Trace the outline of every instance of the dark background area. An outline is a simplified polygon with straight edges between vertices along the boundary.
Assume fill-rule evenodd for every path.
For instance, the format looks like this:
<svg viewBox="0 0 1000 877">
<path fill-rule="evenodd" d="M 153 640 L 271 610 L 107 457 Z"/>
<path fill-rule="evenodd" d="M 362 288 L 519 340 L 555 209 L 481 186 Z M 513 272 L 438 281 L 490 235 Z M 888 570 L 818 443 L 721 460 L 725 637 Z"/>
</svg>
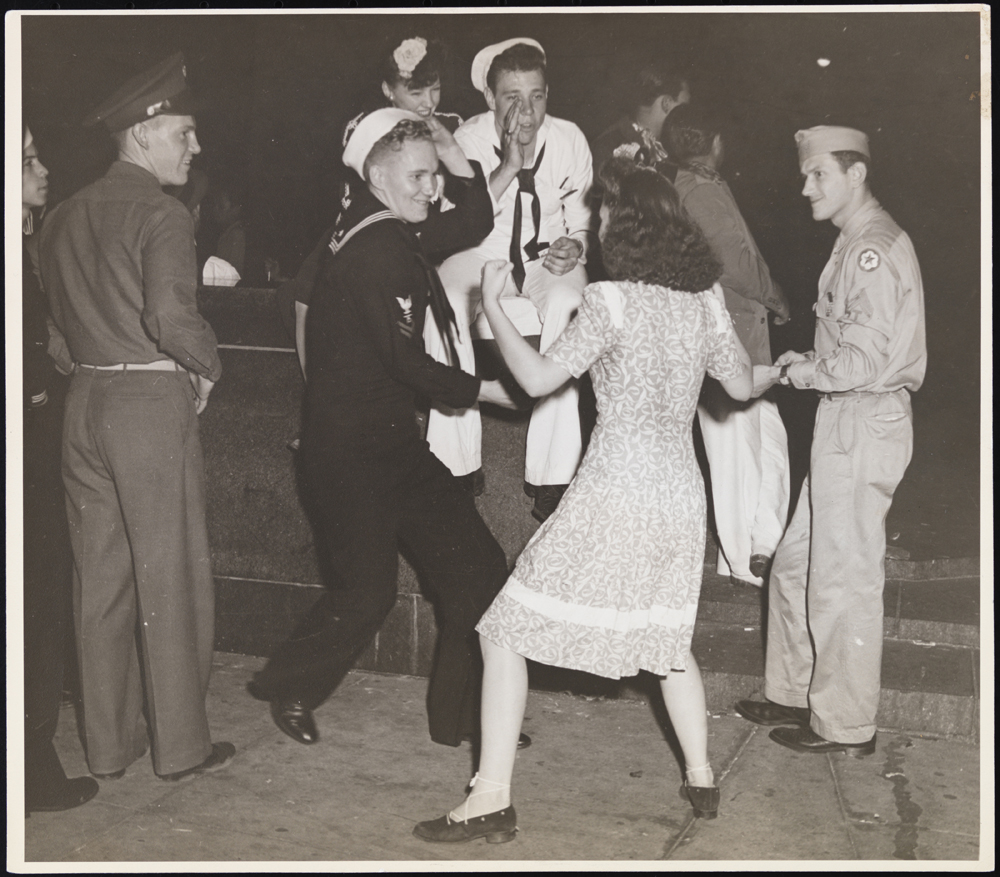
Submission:
<svg viewBox="0 0 1000 877">
<path fill-rule="evenodd" d="M 597 135 L 623 112 L 619 82 L 628 65 L 643 57 L 667 56 L 690 69 L 694 99 L 714 103 L 729 121 L 725 175 L 774 275 L 792 299 L 794 320 L 771 334 L 775 350 L 810 348 L 816 283 L 837 233 L 831 224 L 813 222 L 802 191 L 793 139 L 795 130 L 818 124 L 845 124 L 868 132 L 873 153 L 873 187 L 878 198 L 914 241 L 925 282 L 930 363 L 924 397 L 963 398 L 978 419 L 980 311 L 980 97 L 979 15 L 974 12 L 843 13 L 569 13 L 281 14 L 27 16 L 22 19 L 24 103 L 45 163 L 50 167 L 54 203 L 101 174 L 111 158 L 110 142 L 103 130 L 81 128 L 80 119 L 132 75 L 180 49 L 186 56 L 190 84 L 209 104 L 198 120 L 202 152 L 195 162 L 209 173 L 236 175 L 245 184 L 251 241 L 258 251 L 277 258 L 286 274 L 294 271 L 333 216 L 342 127 L 348 117 L 382 102 L 376 71 L 380 57 L 409 35 L 439 36 L 451 50 L 440 109 L 468 117 L 486 109 L 468 78 L 472 57 L 484 45 L 515 35 L 534 36 L 547 50 L 550 88 L 549 113 L 575 121 L 589 138 Z"/>
</svg>

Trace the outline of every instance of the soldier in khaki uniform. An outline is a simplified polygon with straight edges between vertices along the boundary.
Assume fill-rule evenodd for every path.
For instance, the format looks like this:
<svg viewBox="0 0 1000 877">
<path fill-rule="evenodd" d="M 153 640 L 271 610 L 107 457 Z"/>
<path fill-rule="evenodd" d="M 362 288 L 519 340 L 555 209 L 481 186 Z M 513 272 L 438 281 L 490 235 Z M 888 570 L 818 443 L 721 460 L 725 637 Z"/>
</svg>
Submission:
<svg viewBox="0 0 1000 877">
<path fill-rule="evenodd" d="M 868 182 L 869 149 L 867 136 L 854 129 L 822 126 L 796 133 L 801 169 L 815 220 L 831 220 L 841 231 L 820 280 L 814 350 L 805 353 L 785 352 L 773 366 L 755 366 L 755 392 L 762 392 L 776 381 L 820 393 L 809 472 L 792 522 L 777 549 L 770 580 L 765 702 L 739 701 L 736 709 L 747 719 L 763 725 L 791 725 L 773 730 L 770 738 L 796 751 L 821 753 L 843 751 L 858 758 L 873 754 L 881 668 L 886 514 L 912 454 L 912 412 L 909 394 L 921 387 L 926 367 L 923 286 L 911 240 L 873 198 Z"/>
</svg>

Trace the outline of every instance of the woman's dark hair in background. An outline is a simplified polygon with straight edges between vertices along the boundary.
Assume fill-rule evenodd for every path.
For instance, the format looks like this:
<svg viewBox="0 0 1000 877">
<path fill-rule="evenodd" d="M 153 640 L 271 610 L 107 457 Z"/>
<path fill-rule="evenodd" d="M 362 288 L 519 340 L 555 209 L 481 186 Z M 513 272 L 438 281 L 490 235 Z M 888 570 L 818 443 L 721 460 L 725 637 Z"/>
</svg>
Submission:
<svg viewBox="0 0 1000 877">
<path fill-rule="evenodd" d="M 436 39 L 426 40 L 426 53 L 409 75 L 402 74 L 395 59 L 395 53 L 409 41 L 425 38 L 412 37 L 394 43 L 384 56 L 381 67 L 382 80 L 391 87 L 402 84 L 415 89 L 423 89 L 439 81 L 447 60 L 445 47 Z"/>
<path fill-rule="evenodd" d="M 681 166 L 688 164 L 692 159 L 707 155 L 711 152 L 715 137 L 723 133 L 722 124 L 716 113 L 702 104 L 690 103 L 675 108 L 668 117 L 664 125 L 664 143 L 671 158 Z"/>
<path fill-rule="evenodd" d="M 673 186 L 655 170 L 638 166 L 626 158 L 611 158 L 599 171 L 604 203 L 609 211 L 608 226 L 601 239 L 603 262 L 611 280 L 637 281 L 693 293 L 709 289 L 721 277 L 722 269 L 705 238 L 683 209 Z"/>
<path fill-rule="evenodd" d="M 630 71 L 626 84 L 626 96 L 630 109 L 634 110 L 640 107 L 648 107 L 658 98 L 666 94 L 677 100 L 688 81 L 688 76 L 671 62 L 656 60 L 636 66 Z"/>
</svg>

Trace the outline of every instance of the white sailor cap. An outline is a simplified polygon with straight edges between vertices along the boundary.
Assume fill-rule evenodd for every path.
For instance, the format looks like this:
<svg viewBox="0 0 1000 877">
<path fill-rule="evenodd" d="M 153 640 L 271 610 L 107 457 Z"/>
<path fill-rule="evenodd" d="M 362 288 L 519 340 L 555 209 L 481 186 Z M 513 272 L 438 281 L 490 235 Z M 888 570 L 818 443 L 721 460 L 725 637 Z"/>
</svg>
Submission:
<svg viewBox="0 0 1000 877">
<path fill-rule="evenodd" d="M 497 56 L 515 45 L 524 44 L 536 47 L 545 57 L 545 53 L 540 43 L 531 38 L 512 38 L 482 49 L 476 56 L 472 62 L 471 75 L 472 83 L 479 92 L 485 92 L 487 85 L 487 76 L 494 60 Z"/>
<path fill-rule="evenodd" d="M 357 125 L 346 143 L 343 155 L 343 163 L 357 172 L 359 176 L 364 176 L 363 170 L 365 161 L 375 143 L 395 128 L 403 120 L 422 121 L 416 113 L 396 108 L 382 108 L 374 111 L 363 118 Z"/>
</svg>

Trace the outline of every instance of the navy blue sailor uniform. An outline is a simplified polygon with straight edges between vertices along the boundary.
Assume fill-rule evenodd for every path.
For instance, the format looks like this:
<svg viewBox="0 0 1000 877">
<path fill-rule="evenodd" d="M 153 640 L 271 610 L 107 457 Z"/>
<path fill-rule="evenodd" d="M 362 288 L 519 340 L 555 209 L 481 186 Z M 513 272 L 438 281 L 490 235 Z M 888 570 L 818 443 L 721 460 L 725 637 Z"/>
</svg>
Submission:
<svg viewBox="0 0 1000 877">
<path fill-rule="evenodd" d="M 302 494 L 314 527 L 326 592 L 253 681 L 259 696 L 298 701 L 313 710 L 329 696 L 379 629 L 396 601 L 399 546 L 403 547 L 437 606 L 439 623 L 438 651 L 429 686 L 428 711 L 431 738 L 452 746 L 477 729 L 481 663 L 474 627 L 507 578 L 506 556 L 476 511 L 475 504 L 420 436 L 415 415 L 420 397 L 463 408 L 477 400 L 480 379 L 438 362 L 423 352 L 423 328 L 428 313 L 448 305 L 430 259 L 440 251 L 479 242 L 492 227 L 492 207 L 481 168 L 474 163 L 474 179 L 449 178 L 446 194 L 460 209 L 434 214 L 424 223 L 409 225 L 389 213 L 367 188 L 356 191 L 345 215 L 345 233 L 330 248 L 312 296 L 305 332 L 309 367 L 299 459 Z"/>
</svg>

